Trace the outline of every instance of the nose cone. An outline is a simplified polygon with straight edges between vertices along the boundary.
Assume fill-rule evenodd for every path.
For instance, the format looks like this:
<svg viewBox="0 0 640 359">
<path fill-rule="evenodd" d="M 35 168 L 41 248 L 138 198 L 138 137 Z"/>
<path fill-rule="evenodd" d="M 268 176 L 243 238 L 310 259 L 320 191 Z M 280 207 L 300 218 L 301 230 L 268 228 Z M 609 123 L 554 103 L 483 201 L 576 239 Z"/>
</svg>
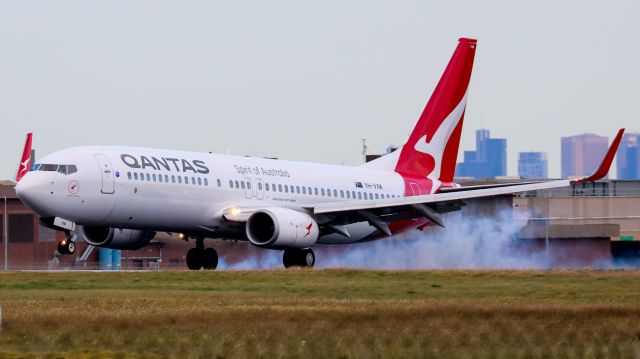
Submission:
<svg viewBox="0 0 640 359">
<path fill-rule="evenodd" d="M 49 187 L 50 184 L 47 178 L 41 174 L 29 172 L 16 184 L 15 190 L 18 197 L 25 205 L 41 216 L 51 216 L 50 209 L 47 203 L 51 201 Z"/>
</svg>

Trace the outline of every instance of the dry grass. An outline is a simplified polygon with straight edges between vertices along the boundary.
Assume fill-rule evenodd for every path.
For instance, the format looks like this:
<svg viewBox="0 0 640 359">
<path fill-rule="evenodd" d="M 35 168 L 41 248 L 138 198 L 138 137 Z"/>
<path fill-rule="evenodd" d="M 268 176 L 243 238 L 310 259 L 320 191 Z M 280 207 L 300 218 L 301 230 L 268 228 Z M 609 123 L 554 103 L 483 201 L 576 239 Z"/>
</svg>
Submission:
<svg viewBox="0 0 640 359">
<path fill-rule="evenodd" d="M 630 271 L 539 272 L 529 271 L 431 271 L 424 272 L 331 270 L 320 271 L 291 271 L 241 272 L 27 273 L 0 273 L 0 300 L 4 313 L 4 330 L 0 335 L 0 357 L 79 357 L 150 357 L 205 358 L 276 357 L 366 358 L 411 357 L 518 358 L 544 357 L 603 358 L 631 357 L 640 355 L 640 272 Z"/>
</svg>

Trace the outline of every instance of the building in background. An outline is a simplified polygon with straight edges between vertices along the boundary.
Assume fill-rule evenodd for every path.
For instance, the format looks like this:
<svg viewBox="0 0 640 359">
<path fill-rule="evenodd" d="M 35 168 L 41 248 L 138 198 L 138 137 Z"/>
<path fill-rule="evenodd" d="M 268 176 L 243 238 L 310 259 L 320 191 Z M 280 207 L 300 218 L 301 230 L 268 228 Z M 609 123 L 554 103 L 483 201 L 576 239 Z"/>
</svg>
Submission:
<svg viewBox="0 0 640 359">
<path fill-rule="evenodd" d="M 456 177 L 489 178 L 502 176 L 506 176 L 507 158 L 506 146 L 507 147 L 506 139 L 502 138 L 491 138 L 489 130 L 484 129 L 476 130 L 476 151 L 464 151 L 464 161 L 456 165 Z"/>
<path fill-rule="evenodd" d="M 561 138 L 561 177 L 564 178 L 578 177 L 590 174 L 591 172 L 595 170 L 606 153 L 608 148 L 608 137 L 600 136 L 593 134 L 583 134 L 579 135 L 571 136 Z"/>
<path fill-rule="evenodd" d="M 640 179 L 640 166 L 638 166 L 638 160 L 640 157 L 640 133 L 625 133 L 620 144 L 616 157 L 617 165 L 617 178 L 629 180 L 636 179 Z"/>
<path fill-rule="evenodd" d="M 542 152 L 520 152 L 518 159 L 518 175 L 520 178 L 535 179 L 541 179 L 548 178 L 548 166 L 547 157 L 546 153 Z"/>
</svg>

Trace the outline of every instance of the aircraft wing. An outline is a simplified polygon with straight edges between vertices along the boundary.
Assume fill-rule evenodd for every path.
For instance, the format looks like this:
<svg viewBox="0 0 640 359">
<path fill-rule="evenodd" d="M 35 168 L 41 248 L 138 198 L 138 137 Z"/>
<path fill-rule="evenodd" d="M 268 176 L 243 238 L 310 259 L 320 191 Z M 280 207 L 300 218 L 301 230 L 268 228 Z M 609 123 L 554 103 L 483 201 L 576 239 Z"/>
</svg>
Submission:
<svg viewBox="0 0 640 359">
<path fill-rule="evenodd" d="M 424 217 L 434 223 L 444 227 L 444 223 L 439 214 L 458 209 L 464 204 L 463 200 L 482 198 L 540 190 L 567 187 L 573 183 L 588 182 L 593 182 L 604 177 L 608 172 L 625 129 L 620 129 L 599 166 L 591 175 L 573 180 L 558 180 L 538 182 L 501 184 L 496 185 L 450 188 L 434 194 L 368 201 L 338 202 L 314 204 L 302 207 L 307 211 L 318 217 L 320 223 L 324 222 L 336 232 L 349 235 L 340 231 L 341 225 L 362 221 L 365 221 L 387 235 L 392 235 L 387 223 L 398 220 Z"/>
</svg>

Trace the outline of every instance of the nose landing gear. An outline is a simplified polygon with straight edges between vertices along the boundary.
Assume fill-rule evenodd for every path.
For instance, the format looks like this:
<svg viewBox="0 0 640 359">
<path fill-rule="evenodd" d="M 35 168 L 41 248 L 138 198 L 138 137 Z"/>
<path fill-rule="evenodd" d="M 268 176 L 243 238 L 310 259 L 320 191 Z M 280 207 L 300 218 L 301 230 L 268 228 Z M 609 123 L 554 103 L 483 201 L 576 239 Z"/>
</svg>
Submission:
<svg viewBox="0 0 640 359">
<path fill-rule="evenodd" d="M 75 242 L 77 237 L 75 234 L 71 235 L 70 233 L 66 233 L 65 237 L 66 238 L 58 242 L 57 250 L 61 254 L 67 255 L 71 255 L 75 253 L 76 248 L 76 244 Z"/>
<path fill-rule="evenodd" d="M 218 262 L 218 256 L 216 251 L 212 248 L 204 248 L 203 239 L 199 237 L 196 241 L 196 247 L 191 249 L 187 253 L 186 257 L 186 261 L 187 267 L 191 270 L 199 270 L 202 268 L 211 270 L 216 269 Z"/>
</svg>

